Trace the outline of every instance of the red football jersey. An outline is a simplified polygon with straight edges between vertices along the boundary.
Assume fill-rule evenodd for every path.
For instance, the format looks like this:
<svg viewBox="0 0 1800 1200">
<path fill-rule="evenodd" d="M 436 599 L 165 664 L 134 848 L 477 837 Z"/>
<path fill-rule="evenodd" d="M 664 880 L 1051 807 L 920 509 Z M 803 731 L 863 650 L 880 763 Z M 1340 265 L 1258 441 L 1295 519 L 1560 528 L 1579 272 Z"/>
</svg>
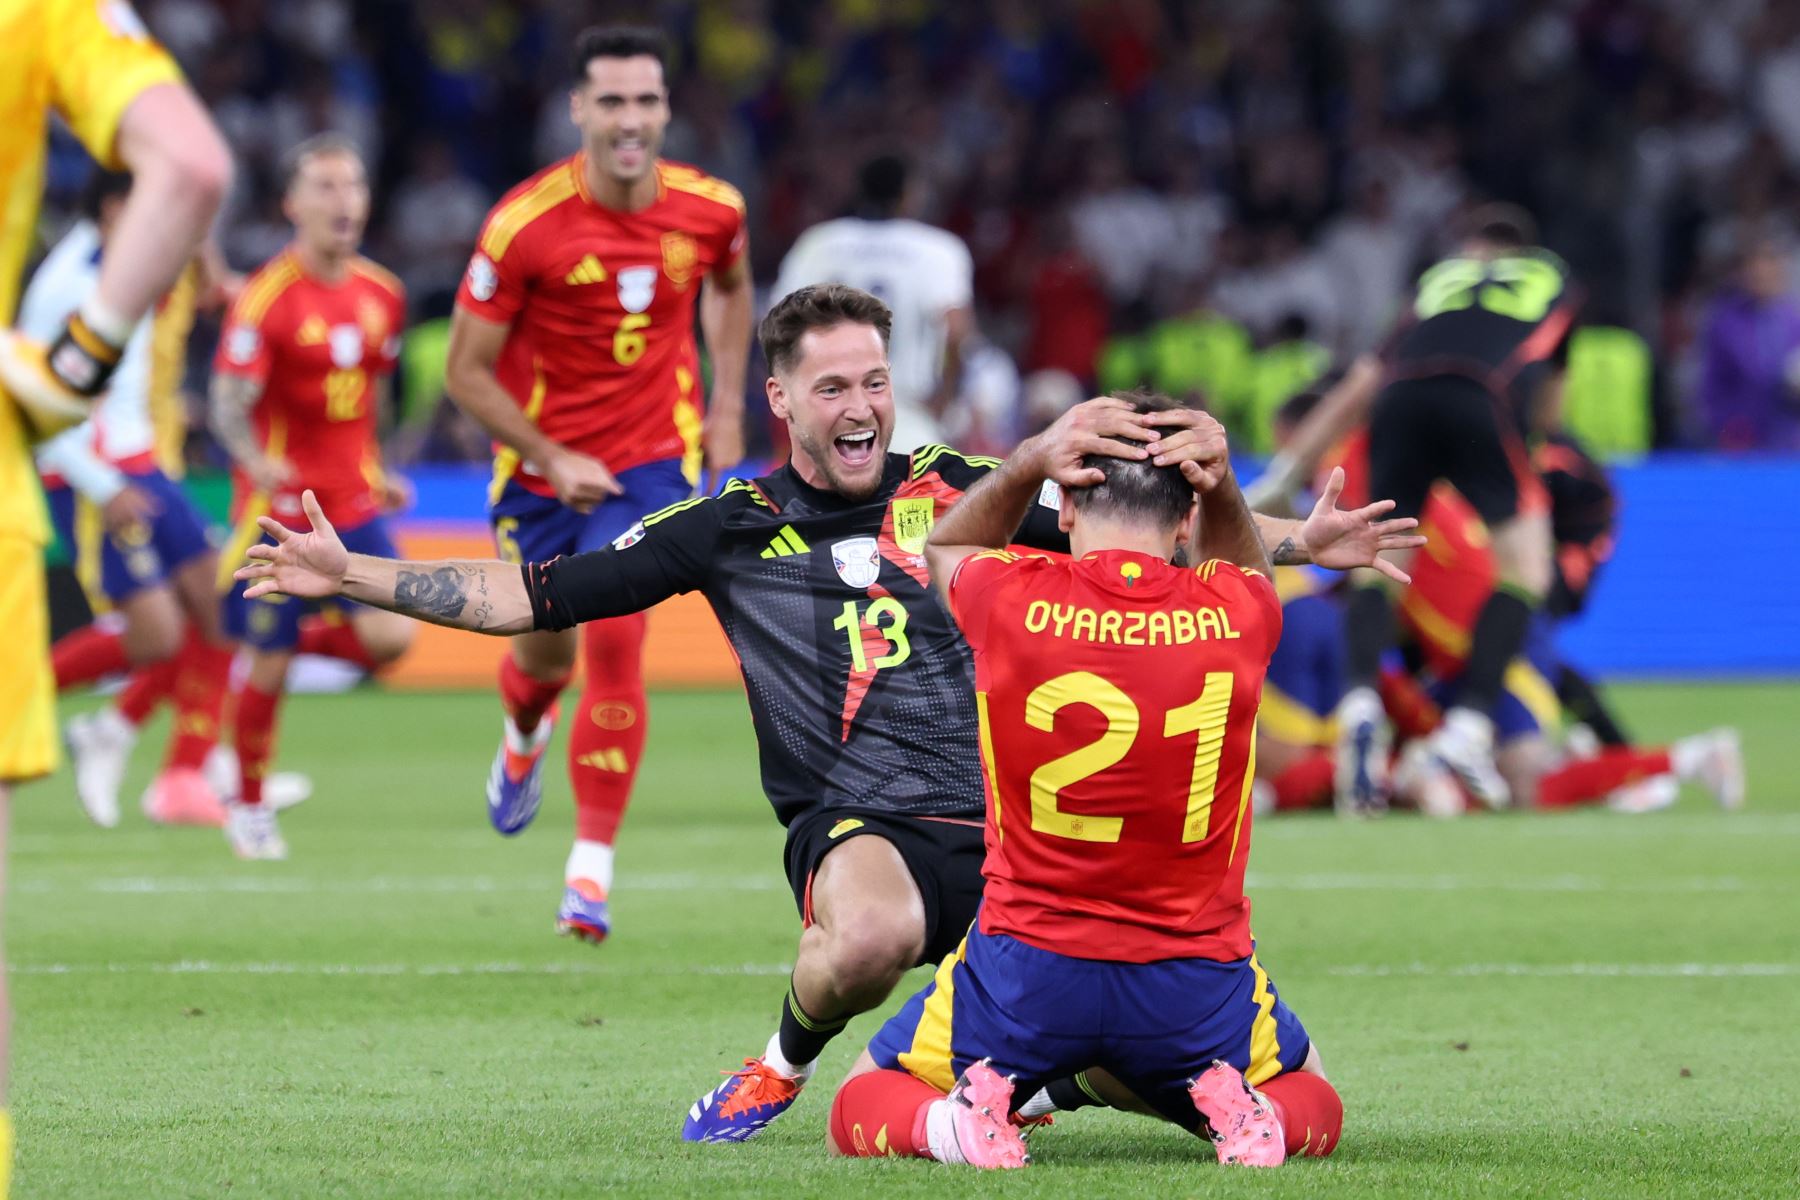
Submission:
<svg viewBox="0 0 1800 1200">
<path fill-rule="evenodd" d="M 1195 957 L 1229 962 L 1250 954 L 1249 905 L 1242 889 L 1251 831 L 1250 795 L 1256 718 L 1266 667 L 1280 633 L 1281 609 L 1273 586 L 1261 574 L 1215 560 L 1190 569 L 1135 552 L 1105 551 L 1068 563 L 992 550 L 964 560 L 951 583 L 951 610 L 974 652 L 988 802 L 983 929 L 1069 956 L 1129 963 Z"/>
<path fill-rule="evenodd" d="M 1434 485 L 1421 512 L 1418 532 L 1429 539 L 1407 568 L 1413 582 L 1400 594 L 1399 609 L 1402 622 L 1417 638 L 1429 666 L 1441 677 L 1456 676 L 1467 658 L 1476 620 L 1498 583 L 1498 574 L 1487 526 L 1472 506 L 1448 483 Z"/>
<path fill-rule="evenodd" d="M 405 316 L 404 289 L 396 277 L 369 260 L 357 257 L 343 281 L 330 285 L 307 274 L 292 247 L 270 260 L 247 282 L 230 309 L 214 360 L 214 371 L 256 380 L 264 389 L 252 412 L 253 426 L 267 453 L 295 467 L 295 479 L 273 496 L 260 496 L 240 472 L 234 478 L 237 516 L 255 504 L 288 523 L 301 518 L 300 492 L 311 487 L 332 524 L 351 529 L 378 514 L 381 473 L 375 407 L 378 379 L 393 372 Z"/>
<path fill-rule="evenodd" d="M 547 167 L 509 192 L 490 213 L 458 294 L 458 304 L 473 315 L 511 327 L 495 369 L 498 379 L 529 417 L 555 442 L 598 459 L 615 472 L 653 461 L 682 457 L 697 478 L 702 405 L 695 325 L 696 302 L 704 276 L 735 263 L 745 243 L 743 199 L 733 187 L 686 165 L 658 161 L 658 198 L 641 212 L 618 212 L 597 205 L 586 185 L 583 153 Z M 497 446 L 494 493 L 514 476 L 535 493 L 550 495 L 553 490 L 509 449 Z"/>
</svg>

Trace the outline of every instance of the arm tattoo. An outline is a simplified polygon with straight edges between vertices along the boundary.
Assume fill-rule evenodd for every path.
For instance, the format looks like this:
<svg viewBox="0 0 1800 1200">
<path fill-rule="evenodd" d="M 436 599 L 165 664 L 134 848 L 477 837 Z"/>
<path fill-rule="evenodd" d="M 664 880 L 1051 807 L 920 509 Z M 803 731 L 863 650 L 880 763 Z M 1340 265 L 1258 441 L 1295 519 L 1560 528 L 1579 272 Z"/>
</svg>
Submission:
<svg viewBox="0 0 1800 1200">
<path fill-rule="evenodd" d="M 1310 556 L 1299 550 L 1293 536 L 1289 535 L 1282 540 L 1269 555 L 1272 565 L 1303 565 L 1310 562 Z"/>
<path fill-rule="evenodd" d="M 470 599 L 463 577 L 463 572 L 456 567 L 444 566 L 428 572 L 401 570 L 397 573 L 393 601 L 395 611 L 446 620 L 459 618 Z M 479 619 L 491 614 L 491 605 L 484 599 L 479 605 L 475 614 Z M 481 584 L 480 590 L 485 593 L 485 577 L 478 574 Z M 485 624 L 484 618 L 477 627 Z"/>
<path fill-rule="evenodd" d="M 214 378 L 209 397 L 209 424 L 216 437 L 235 461 L 241 463 L 253 460 L 263 451 L 250 423 L 250 413 L 261 395 L 262 387 L 255 381 L 234 376 L 220 375 Z"/>
</svg>

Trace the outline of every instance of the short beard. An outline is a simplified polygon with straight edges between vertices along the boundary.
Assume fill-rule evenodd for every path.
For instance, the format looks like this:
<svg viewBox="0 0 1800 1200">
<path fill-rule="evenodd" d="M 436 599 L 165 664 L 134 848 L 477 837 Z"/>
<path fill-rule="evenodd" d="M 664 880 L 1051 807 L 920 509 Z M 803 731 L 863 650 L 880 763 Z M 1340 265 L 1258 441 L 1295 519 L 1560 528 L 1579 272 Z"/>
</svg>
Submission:
<svg viewBox="0 0 1800 1200">
<path fill-rule="evenodd" d="M 885 448 L 878 445 L 878 452 L 873 461 L 879 468 L 866 485 L 858 484 L 854 486 L 847 484 L 838 473 L 832 446 L 819 447 L 808 435 L 803 435 L 796 429 L 793 434 L 794 441 L 812 460 L 832 492 L 848 500 L 860 502 L 869 499 L 878 492 L 885 474 Z"/>
</svg>

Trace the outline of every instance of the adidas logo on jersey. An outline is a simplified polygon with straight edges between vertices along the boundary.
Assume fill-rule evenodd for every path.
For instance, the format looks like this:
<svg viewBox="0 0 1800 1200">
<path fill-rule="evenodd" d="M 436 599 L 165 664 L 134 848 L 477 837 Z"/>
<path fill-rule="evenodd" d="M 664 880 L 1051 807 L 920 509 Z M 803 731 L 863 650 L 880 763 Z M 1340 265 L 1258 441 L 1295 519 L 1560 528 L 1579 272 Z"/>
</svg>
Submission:
<svg viewBox="0 0 1800 1200">
<path fill-rule="evenodd" d="M 565 277 L 565 284 L 576 286 L 604 282 L 608 277 L 606 271 L 595 255 L 590 253 L 584 256 L 580 261 Z"/>
<path fill-rule="evenodd" d="M 766 549 L 760 553 L 760 558 L 773 558 L 810 552 L 810 547 L 798 534 L 791 525 L 784 525 Z"/>
</svg>

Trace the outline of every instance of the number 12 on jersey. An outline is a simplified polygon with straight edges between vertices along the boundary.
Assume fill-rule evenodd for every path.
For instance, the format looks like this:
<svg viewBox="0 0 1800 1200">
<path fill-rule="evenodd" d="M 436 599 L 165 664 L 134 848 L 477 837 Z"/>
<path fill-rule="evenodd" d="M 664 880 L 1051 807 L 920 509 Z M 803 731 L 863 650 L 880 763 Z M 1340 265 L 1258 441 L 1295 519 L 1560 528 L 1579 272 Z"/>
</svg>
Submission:
<svg viewBox="0 0 1800 1200">
<path fill-rule="evenodd" d="M 1116 843 L 1122 836 L 1124 817 L 1077 813 L 1060 807 L 1059 796 L 1064 790 L 1118 764 L 1129 754 L 1141 731 L 1144 717 L 1135 701 L 1112 682 L 1090 672 L 1080 671 L 1057 676 L 1034 689 L 1026 698 L 1025 721 L 1031 728 L 1054 733 L 1057 713 L 1074 703 L 1092 707 L 1107 720 L 1098 738 L 1040 765 L 1029 778 L 1031 826 L 1034 832 L 1081 841 Z M 1159 736 L 1171 739 L 1195 735 L 1195 748 L 1187 793 L 1182 842 L 1199 842 L 1208 836 L 1236 679 L 1231 672 L 1208 672 L 1196 699 L 1164 713 Z M 1254 771 L 1254 732 L 1243 776 L 1246 784 Z M 983 745 L 990 744 L 985 697 L 981 708 Z M 1237 821 L 1241 827 L 1245 806 L 1240 795 Z"/>
</svg>

